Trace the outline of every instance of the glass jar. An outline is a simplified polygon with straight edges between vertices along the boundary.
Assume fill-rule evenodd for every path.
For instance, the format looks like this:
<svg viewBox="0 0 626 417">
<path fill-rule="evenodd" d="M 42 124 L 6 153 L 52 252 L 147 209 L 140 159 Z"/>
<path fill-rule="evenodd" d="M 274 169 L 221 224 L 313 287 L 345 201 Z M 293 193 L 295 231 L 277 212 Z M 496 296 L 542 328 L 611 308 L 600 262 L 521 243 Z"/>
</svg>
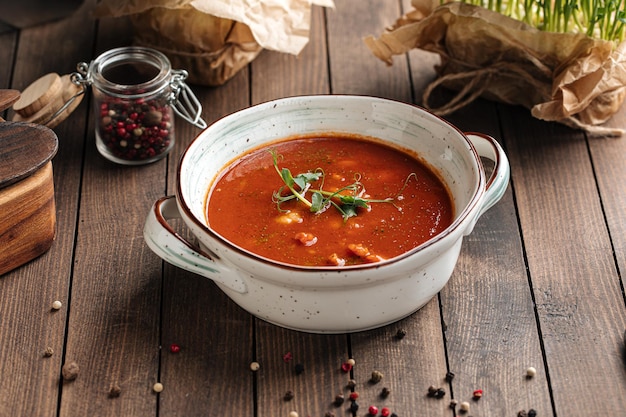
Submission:
<svg viewBox="0 0 626 417">
<path fill-rule="evenodd" d="M 96 145 L 100 154 L 114 162 L 126 165 L 140 165 L 156 161 L 166 156 L 175 144 L 175 113 L 200 128 L 206 128 L 206 123 L 200 118 L 201 105 L 184 82 L 188 73 L 183 70 L 172 70 L 170 62 L 166 56 L 157 50 L 141 47 L 124 47 L 110 50 L 102 54 L 89 64 L 83 63 L 78 64 L 78 73 L 74 73 L 74 82 L 92 85 Z M 182 104 L 179 100 L 180 96 L 185 100 Z"/>
</svg>

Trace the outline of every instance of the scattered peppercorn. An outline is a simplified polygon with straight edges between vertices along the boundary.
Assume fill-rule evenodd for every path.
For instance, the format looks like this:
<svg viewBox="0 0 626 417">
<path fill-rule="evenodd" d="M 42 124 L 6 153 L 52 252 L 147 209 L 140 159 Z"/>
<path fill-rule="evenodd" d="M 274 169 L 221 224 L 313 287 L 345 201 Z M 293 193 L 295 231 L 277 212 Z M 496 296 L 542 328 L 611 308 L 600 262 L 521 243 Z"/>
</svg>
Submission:
<svg viewBox="0 0 626 417">
<path fill-rule="evenodd" d="M 359 404 L 355 401 L 352 401 L 351 405 L 350 406 L 350 410 L 352 413 L 356 413 L 357 412 L 359 408 Z"/>
<path fill-rule="evenodd" d="M 390 412 L 389 408 L 385 407 L 384 406 L 381 410 L 381 417 L 388 417 L 390 416 Z"/>
<path fill-rule="evenodd" d="M 356 381 L 354 379 L 350 379 L 347 384 L 347 388 L 352 389 L 354 389 L 356 386 Z"/>
<path fill-rule="evenodd" d="M 455 375 L 453 372 L 448 371 L 445 376 L 445 378 L 446 382 L 450 382 L 454 379 Z"/>
<path fill-rule="evenodd" d="M 51 357 L 54 353 L 54 352 L 53 348 L 48 346 L 44 351 L 43 356 L 46 357 Z"/>
<path fill-rule="evenodd" d="M 180 351 L 180 346 L 174 343 L 170 345 L 170 352 L 175 353 L 181 352 Z"/>
<path fill-rule="evenodd" d="M 469 402 L 461 402 L 459 406 L 460 412 L 462 413 L 466 413 L 469 411 L 470 407 L 470 406 Z"/>
<path fill-rule="evenodd" d="M 372 372 L 370 380 L 373 383 L 377 383 L 381 381 L 383 377 L 383 375 L 380 371 L 376 371 L 376 370 Z"/>
<path fill-rule="evenodd" d="M 458 401 L 454 399 L 453 398 L 450 402 L 449 406 L 451 409 L 455 409 L 458 403 Z"/>
<path fill-rule="evenodd" d="M 521 410 L 517 413 L 517 417 L 528 417 L 528 415 L 526 411 L 525 410 Z"/>
<path fill-rule="evenodd" d="M 351 392 L 349 397 L 350 399 L 350 400 L 354 401 L 359 397 L 359 393 L 355 391 L 353 392 Z"/>
<path fill-rule="evenodd" d="M 286 401 L 291 401 L 294 397 L 294 395 L 293 391 L 289 390 L 284 394 L 284 395 L 283 399 Z"/>
<path fill-rule="evenodd" d="M 396 334 L 396 338 L 400 340 L 404 338 L 405 337 L 407 333 L 406 330 L 403 329 L 399 329 Z"/>
<path fill-rule="evenodd" d="M 291 352 L 288 352 L 283 355 L 283 360 L 286 364 L 287 363 L 291 361 L 293 357 Z"/>
<path fill-rule="evenodd" d="M 62 370 L 62 378 L 68 381 L 72 381 L 76 379 L 79 373 L 79 367 L 77 363 L 72 361 L 73 362 L 68 362 L 63 365 Z"/>
<path fill-rule="evenodd" d="M 52 307 L 53 310 L 60 310 L 62 307 L 62 302 L 57 300 L 53 302 L 51 307 Z"/>
<path fill-rule="evenodd" d="M 347 360 L 347 362 L 350 366 L 354 367 L 352 366 L 355 366 L 356 363 L 354 359 L 352 358 L 351 358 Z"/>
<path fill-rule="evenodd" d="M 304 372 L 304 365 L 300 363 L 297 363 L 294 368 L 296 375 L 300 375 L 301 374 Z"/>
<path fill-rule="evenodd" d="M 335 414 L 329 411 L 327 411 L 324 416 L 325 417 L 335 417 Z"/>
<path fill-rule="evenodd" d="M 528 417 L 535 417 L 537 416 L 537 412 L 533 409 L 529 409 L 528 413 Z"/>
<path fill-rule="evenodd" d="M 253 371 L 258 371 L 260 368 L 260 364 L 257 362 L 252 362 L 250 365 L 250 369 Z"/>
<path fill-rule="evenodd" d="M 389 388 L 385 387 L 383 387 L 381 391 L 380 395 L 382 398 L 386 398 L 390 395 L 390 391 Z"/>
<path fill-rule="evenodd" d="M 368 412 L 371 416 L 375 416 L 377 415 L 379 410 L 378 409 L 376 406 L 372 405 L 368 408 Z"/>
<path fill-rule="evenodd" d="M 442 388 L 438 388 L 431 385 L 428 389 L 427 396 L 439 399 L 443 398 L 445 395 L 445 390 Z"/>
<path fill-rule="evenodd" d="M 163 391 L 164 387 L 161 383 L 158 382 L 153 385 L 153 391 L 157 393 L 159 393 Z"/>
<path fill-rule="evenodd" d="M 346 373 L 350 372 L 352 369 L 352 365 L 347 362 L 343 362 L 341 366 L 341 370 Z"/>
<path fill-rule="evenodd" d="M 289 417 L 298 417 L 298 413 L 296 411 L 292 411 L 289 413 Z"/>
<path fill-rule="evenodd" d="M 116 384 L 112 384 L 110 388 L 108 393 L 109 397 L 114 398 L 119 397 L 121 393 L 121 388 Z"/>
<path fill-rule="evenodd" d="M 334 403 L 336 407 L 340 406 L 344 403 L 345 399 L 344 395 L 340 393 L 335 398 Z"/>
<path fill-rule="evenodd" d="M 478 400 L 482 397 L 483 393 L 483 391 L 482 389 L 478 389 L 473 391 L 473 398 L 474 400 Z"/>
<path fill-rule="evenodd" d="M 536 374 L 537 372 L 535 368 L 531 366 L 527 368 L 526 373 L 527 378 L 533 378 Z"/>
</svg>

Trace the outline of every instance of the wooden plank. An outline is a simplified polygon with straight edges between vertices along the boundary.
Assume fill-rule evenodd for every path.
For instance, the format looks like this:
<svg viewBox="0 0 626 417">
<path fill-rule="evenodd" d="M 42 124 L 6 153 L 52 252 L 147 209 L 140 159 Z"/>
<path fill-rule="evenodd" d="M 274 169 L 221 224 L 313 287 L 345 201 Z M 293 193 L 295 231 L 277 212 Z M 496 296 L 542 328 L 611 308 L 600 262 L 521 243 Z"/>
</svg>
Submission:
<svg viewBox="0 0 626 417">
<path fill-rule="evenodd" d="M 265 50 L 250 64 L 252 88 L 251 104 L 256 104 L 278 98 L 297 95 L 320 94 L 327 93 L 329 89 L 328 67 L 328 60 L 325 40 L 324 9 L 318 6 L 313 6 L 311 12 L 311 19 L 309 41 L 298 56 L 274 51 Z M 297 77 L 291 76 L 298 73 Z"/>
<path fill-rule="evenodd" d="M 385 27 L 394 22 L 401 15 L 400 2 L 381 2 L 373 0 L 363 1 L 344 1 L 336 2 L 335 10 L 327 10 L 329 61 L 332 78 L 332 94 L 353 94 L 379 96 L 407 102 L 412 102 L 411 90 L 407 86 L 409 76 L 407 62 L 405 57 L 397 57 L 395 64 L 390 67 L 375 57 L 368 49 L 363 41 L 364 37 L 370 35 L 378 35 Z"/>
<path fill-rule="evenodd" d="M 614 412 L 623 408 L 623 393 L 626 388 L 621 353 L 621 343 L 626 319 L 623 296 L 608 234 L 584 136 L 559 125 L 530 119 L 525 111 L 517 109 L 502 113 L 502 123 L 511 160 L 514 186 L 532 286 L 541 331 L 556 415 L 571 415 L 586 411 L 600 415 Z M 603 395 L 599 396 L 588 386 L 603 386 Z"/>
<path fill-rule="evenodd" d="M 442 384 L 446 371 L 446 362 L 438 301 L 437 296 L 421 310 L 400 322 L 375 330 L 350 334 L 351 354 L 357 362 L 352 374 L 357 384 L 355 388 L 359 394 L 360 414 L 365 414 L 369 405 L 388 408 L 399 415 L 411 415 L 417 411 L 430 416 L 447 416 L 450 412 L 447 403 L 426 397 L 428 386 Z M 364 94 L 412 102 L 412 92 L 406 56 L 399 56 L 391 67 L 378 60 L 363 43 L 363 37 L 380 32 L 399 17 L 401 12 L 398 2 L 355 1 L 338 3 L 336 12 L 328 12 L 329 36 L 329 52 L 331 65 L 333 93 Z M 369 381 L 373 371 L 382 372 L 384 380 L 374 385 Z M 398 340 L 393 337 L 400 328 L 408 333 L 404 339 Z M 383 386 L 392 392 L 385 400 L 380 395 Z"/>
<path fill-rule="evenodd" d="M 18 38 L 18 34 L 15 30 L 10 32 L 0 33 L 0 62 L 6 63 L 0 67 L 0 88 L 5 89 L 10 88 L 11 72 L 12 74 L 13 65 L 11 65 L 14 61 L 15 46 Z"/>
<path fill-rule="evenodd" d="M 81 120 L 80 111 L 77 116 L 54 129 L 60 139 L 59 150 L 53 161 L 57 225 L 58 232 L 50 250 L 30 263 L 0 278 L 0 349 L 2 356 L 0 363 L 0 373 L 11 382 L 0 388 L 0 416 L 14 415 L 51 416 L 56 414 L 60 387 L 59 380 L 63 356 L 73 250 L 79 187 L 84 126 L 74 123 Z M 71 60 L 79 58 L 91 45 L 90 25 L 86 23 L 86 11 L 81 9 L 74 18 L 26 29 L 20 32 L 19 43 L 15 58 L 1 62 L 14 63 L 11 88 L 21 89 L 47 72 L 68 72 L 73 70 L 75 63 Z M 64 45 L 64 54 L 51 54 L 48 49 L 42 47 L 42 38 L 52 45 Z M 53 312 L 50 307 L 54 300 L 61 300 L 64 308 Z M 3 39 L 11 38 L 4 46 L 13 50 L 12 44 L 17 38 L 10 34 L 3 35 Z M 11 69 L 11 65 L 3 66 L 0 72 L 5 77 Z M 48 347 L 55 353 L 50 357 L 44 357 L 43 353 Z M 3 78 L 1 83 L 8 86 L 8 78 Z"/>
<path fill-rule="evenodd" d="M 154 262 L 154 256 L 143 241 L 142 230 L 147 210 L 164 188 L 165 160 L 146 167 L 136 168 L 123 167 L 110 163 L 98 154 L 95 147 L 93 117 L 86 117 L 82 126 L 87 126 L 86 147 L 76 248 L 76 259 L 71 290 L 71 314 L 69 315 L 65 362 L 75 361 L 82 370 L 76 380 L 63 383 L 59 416 L 92 415 L 107 416 L 156 414 L 157 397 L 152 391 L 152 385 L 158 380 L 159 326 L 161 283 L 161 262 Z M 99 37 L 96 51 L 85 51 L 81 60 L 88 62 L 100 52 L 114 47 L 127 45 L 131 39 L 127 23 L 120 20 L 102 20 L 99 26 Z M 120 396 L 112 398 L 109 393 L 111 387 L 120 387 Z M 82 17 L 83 29 L 87 21 L 94 24 L 89 15 Z"/>
<path fill-rule="evenodd" d="M 541 415 L 551 414 L 550 394 L 544 369 L 540 342 L 525 265 L 511 184 L 502 200 L 489 210 L 480 218 L 471 234 L 466 237 L 457 266 L 448 286 L 442 291 L 441 300 L 446 329 L 445 335 L 450 370 L 456 375 L 451 385 L 456 401 L 469 401 L 472 413 L 488 416 L 514 415 L 521 410 L 535 409 Z M 481 132 L 498 138 L 504 135 L 500 130 L 496 105 L 485 100 L 479 100 L 445 118 L 463 130 Z M 526 369 L 531 366 L 538 370 L 538 375 L 531 380 L 526 378 Z M 482 389 L 484 394 L 480 401 L 471 401 L 475 389 Z M 435 99 L 440 100 L 450 96 L 449 92 L 441 91 Z"/>
<path fill-rule="evenodd" d="M 270 416 L 288 415 L 290 411 L 296 411 L 302 415 L 322 415 L 326 412 L 336 411 L 332 401 L 347 382 L 340 372 L 341 360 L 347 359 L 347 346 L 345 337 L 340 335 L 312 335 L 285 329 L 256 319 L 256 358 L 262 368 L 256 373 L 257 391 L 257 416 Z M 314 6 L 312 13 L 310 40 L 299 57 L 266 51 L 251 65 L 252 83 L 252 104 L 287 96 L 311 94 L 324 94 L 330 92 L 328 73 L 319 69 L 328 68 L 325 37 L 324 10 Z M 300 375 L 295 372 L 295 364 L 301 364 L 306 368 Z M 294 399 L 287 401 L 283 398 L 287 391 L 293 391 Z M 291 353 L 293 359 L 289 362 L 283 361 L 283 354 Z"/>
<path fill-rule="evenodd" d="M 618 138 L 589 138 L 589 145 L 593 163 L 593 168 L 598 182 L 603 208 L 610 234 L 618 269 L 623 277 L 626 270 L 626 210 L 626 186 L 624 182 L 626 175 L 626 144 L 625 137 Z M 625 128 L 626 124 L 626 105 L 622 107 L 612 118 L 608 124 L 615 127 Z M 624 287 L 623 278 L 621 286 Z M 622 326 L 626 329 L 626 323 Z"/>
<path fill-rule="evenodd" d="M 209 279 L 185 272 L 167 264 L 164 272 L 163 293 L 160 379 L 166 388 L 159 396 L 159 416 L 221 416 L 225 410 L 234 415 L 249 416 L 254 415 L 254 404 L 253 375 L 248 367 L 254 356 L 253 317 L 237 306 Z M 209 123 L 248 105 L 249 78 L 248 67 L 244 69 L 224 85 L 217 88 L 208 88 L 194 85 L 190 86 L 203 105 L 203 118 Z M 174 194 L 179 156 L 200 130 L 178 119 L 177 124 L 177 143 L 169 159 L 167 181 L 167 194 Z M 192 239 L 181 223 L 177 228 L 183 236 Z M 169 349 L 173 343 L 180 347 L 180 352 L 175 354 Z"/>
</svg>

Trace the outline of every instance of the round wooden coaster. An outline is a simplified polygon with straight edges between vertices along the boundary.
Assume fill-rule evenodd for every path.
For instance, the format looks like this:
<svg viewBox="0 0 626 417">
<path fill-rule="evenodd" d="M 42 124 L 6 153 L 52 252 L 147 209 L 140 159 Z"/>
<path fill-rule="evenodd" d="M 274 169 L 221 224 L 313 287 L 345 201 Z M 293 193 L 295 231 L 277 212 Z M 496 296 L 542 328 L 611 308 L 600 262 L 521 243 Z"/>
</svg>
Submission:
<svg viewBox="0 0 626 417">
<path fill-rule="evenodd" d="M 13 121 L 21 121 L 44 125 L 50 128 L 54 128 L 69 116 L 74 109 L 80 104 L 84 95 L 81 86 L 74 84 L 71 80 L 70 75 L 64 75 L 59 78 L 59 87 L 54 94 L 50 94 L 50 89 L 43 92 L 39 98 L 34 98 L 34 92 L 31 103 L 43 103 L 45 104 L 34 113 L 26 116 L 16 110 Z M 35 82 L 36 85 L 41 79 Z M 42 81 L 41 85 L 46 85 Z"/>
<path fill-rule="evenodd" d="M 60 92 L 62 85 L 61 77 L 55 73 L 49 73 L 38 79 L 23 90 L 20 98 L 13 106 L 14 111 L 24 118 L 27 118 L 35 114 L 50 103 Z"/>
</svg>

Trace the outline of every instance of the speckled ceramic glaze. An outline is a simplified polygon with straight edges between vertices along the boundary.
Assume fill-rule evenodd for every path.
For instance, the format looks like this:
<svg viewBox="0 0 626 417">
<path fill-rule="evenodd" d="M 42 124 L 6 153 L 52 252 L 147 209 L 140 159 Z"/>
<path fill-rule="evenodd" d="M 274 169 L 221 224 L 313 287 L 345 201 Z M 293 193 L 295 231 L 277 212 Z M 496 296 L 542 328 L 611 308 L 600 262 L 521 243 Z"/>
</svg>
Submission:
<svg viewBox="0 0 626 417">
<path fill-rule="evenodd" d="M 291 329 L 320 333 L 336 333 L 366 330 L 394 322 L 418 310 L 440 291 L 449 279 L 457 261 L 463 237 L 471 232 L 478 218 L 502 197 L 508 185 L 509 165 L 504 152 L 494 139 L 482 134 L 464 134 L 443 120 L 416 106 L 379 98 L 355 96 L 308 96 L 281 99 L 251 107 L 225 117 L 207 128 L 190 144 L 180 160 L 176 196 L 168 196 L 157 201 L 149 213 L 144 230 L 146 242 L 152 250 L 169 263 L 212 279 L 236 303 L 259 318 Z M 350 267 L 297 267 L 281 264 L 255 256 L 228 242 L 212 231 L 206 220 L 205 203 L 207 192 L 216 176 L 231 161 L 251 148 L 286 137 L 327 131 L 344 132 L 379 138 L 393 145 L 418 153 L 439 173 L 451 192 L 455 207 L 454 221 L 445 231 L 410 252 L 381 263 Z M 176 234 L 167 221 L 180 216 L 201 246 L 197 248 Z M 481 156 L 494 161 L 495 167 L 488 180 L 480 160 Z"/>
</svg>

